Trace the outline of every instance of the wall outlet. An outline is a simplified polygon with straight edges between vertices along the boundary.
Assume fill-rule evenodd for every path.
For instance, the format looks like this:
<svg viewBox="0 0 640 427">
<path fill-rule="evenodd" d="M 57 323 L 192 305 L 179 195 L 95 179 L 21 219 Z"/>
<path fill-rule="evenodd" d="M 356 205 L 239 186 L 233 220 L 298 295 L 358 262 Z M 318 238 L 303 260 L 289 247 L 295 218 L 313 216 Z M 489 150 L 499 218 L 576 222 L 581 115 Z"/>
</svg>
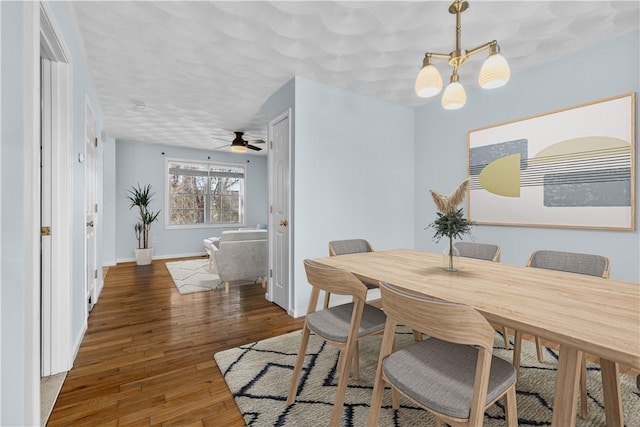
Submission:
<svg viewBox="0 0 640 427">
<path fill-rule="evenodd" d="M 155 236 L 153 237 L 152 238 L 152 243 L 154 243 L 154 244 L 158 242 L 158 238 Z"/>
</svg>

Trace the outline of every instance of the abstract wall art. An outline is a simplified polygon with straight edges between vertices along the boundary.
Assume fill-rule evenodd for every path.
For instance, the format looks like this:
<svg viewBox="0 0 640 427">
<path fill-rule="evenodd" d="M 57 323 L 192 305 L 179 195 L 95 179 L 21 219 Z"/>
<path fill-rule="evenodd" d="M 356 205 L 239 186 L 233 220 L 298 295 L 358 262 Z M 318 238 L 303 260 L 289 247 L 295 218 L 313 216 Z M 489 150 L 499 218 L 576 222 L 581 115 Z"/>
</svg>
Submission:
<svg viewBox="0 0 640 427">
<path fill-rule="evenodd" d="M 470 184 L 467 211 L 470 219 L 480 224 L 549 227 L 635 230 L 635 92 L 509 122 L 469 131 L 468 136 L 468 161 Z"/>
</svg>

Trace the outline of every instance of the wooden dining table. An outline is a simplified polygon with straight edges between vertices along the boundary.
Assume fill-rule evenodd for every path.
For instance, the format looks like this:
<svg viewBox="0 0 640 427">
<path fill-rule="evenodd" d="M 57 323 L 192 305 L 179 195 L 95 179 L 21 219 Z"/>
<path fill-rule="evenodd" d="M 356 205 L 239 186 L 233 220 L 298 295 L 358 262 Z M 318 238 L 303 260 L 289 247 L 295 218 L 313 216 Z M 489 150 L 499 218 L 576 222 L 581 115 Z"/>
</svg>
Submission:
<svg viewBox="0 0 640 427">
<path fill-rule="evenodd" d="M 474 307 L 491 322 L 528 333 L 559 344 L 559 356 L 551 425 L 559 427 L 575 426 L 580 364 L 583 352 L 600 357 L 602 382 L 607 426 L 624 426 L 620 393 L 619 364 L 640 369 L 640 284 L 558 271 L 526 267 L 466 258 L 460 260 L 460 269 L 455 272 L 443 271 L 441 254 L 405 249 L 392 250 L 344 255 L 313 259 L 318 263 L 347 270 L 353 273 L 365 283 L 374 284 L 385 281 L 417 294 L 463 303 Z"/>
</svg>

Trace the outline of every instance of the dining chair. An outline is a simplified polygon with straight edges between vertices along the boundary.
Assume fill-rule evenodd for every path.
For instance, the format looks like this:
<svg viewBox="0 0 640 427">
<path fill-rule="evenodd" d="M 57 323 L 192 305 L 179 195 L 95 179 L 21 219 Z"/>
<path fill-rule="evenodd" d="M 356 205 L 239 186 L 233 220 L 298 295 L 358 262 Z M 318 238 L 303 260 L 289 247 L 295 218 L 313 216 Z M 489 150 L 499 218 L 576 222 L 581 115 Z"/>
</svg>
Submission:
<svg viewBox="0 0 640 427">
<path fill-rule="evenodd" d="M 349 239 L 345 240 L 335 240 L 329 242 L 329 255 L 333 256 L 357 253 L 374 252 L 374 249 L 368 241 L 364 239 Z M 330 292 L 325 293 L 324 308 L 328 308 L 330 300 Z M 376 289 L 378 286 L 371 284 L 365 284 L 368 289 Z"/>
<path fill-rule="evenodd" d="M 389 385 L 393 393 L 399 393 L 434 415 L 437 427 L 444 421 L 452 425 L 479 426 L 483 424 L 485 410 L 503 397 L 505 415 L 508 426 L 517 426 L 516 388 L 516 372 L 514 367 L 506 361 L 493 355 L 494 329 L 486 319 L 474 308 L 463 304 L 411 294 L 388 283 L 381 282 L 382 305 L 387 317 L 376 374 L 367 425 L 372 427 L 377 425 L 385 384 Z M 394 351 L 394 337 L 397 324 L 403 324 L 427 334 L 431 338 Z M 398 398 L 392 394 L 392 407 L 398 410 Z"/>
<path fill-rule="evenodd" d="M 610 263 L 607 257 L 599 255 L 549 250 L 539 250 L 532 253 L 526 265 L 528 267 L 546 269 L 600 277 L 606 278 L 610 278 Z M 581 414 L 584 419 L 588 416 L 586 373 L 586 354 L 583 354 L 581 364 L 580 394 L 581 404 Z M 514 348 L 513 363 L 516 371 L 519 371 L 521 356 L 522 335 L 520 331 L 516 330 L 514 342 L 515 342 Z M 537 359 L 542 362 L 544 358 L 540 338 L 536 336 L 535 339 Z"/>
<path fill-rule="evenodd" d="M 500 262 L 501 252 L 500 246 L 493 244 L 460 241 L 453 244 L 458 251 L 460 256 L 470 258 L 486 260 L 496 262 Z"/>
<path fill-rule="evenodd" d="M 458 252 L 459 256 L 469 258 L 480 259 L 495 262 L 500 262 L 501 252 L 501 248 L 499 245 L 483 243 L 459 241 L 461 242 L 454 242 L 454 246 Z M 507 326 L 502 326 L 502 333 L 505 347 L 508 351 L 511 348 Z"/>
<path fill-rule="evenodd" d="M 307 313 L 304 324 L 301 342 L 288 392 L 287 405 L 294 403 L 297 394 L 301 371 L 305 358 L 305 354 L 311 332 L 340 349 L 337 369 L 338 375 L 337 388 L 330 425 L 340 424 L 352 359 L 354 364 L 354 378 L 359 379 L 358 339 L 383 332 L 386 319 L 384 312 L 379 308 L 366 304 L 367 287 L 351 272 L 318 264 L 310 260 L 303 260 L 308 282 L 312 287 Z M 320 291 L 352 296 L 352 302 L 328 308 L 317 310 Z"/>
</svg>

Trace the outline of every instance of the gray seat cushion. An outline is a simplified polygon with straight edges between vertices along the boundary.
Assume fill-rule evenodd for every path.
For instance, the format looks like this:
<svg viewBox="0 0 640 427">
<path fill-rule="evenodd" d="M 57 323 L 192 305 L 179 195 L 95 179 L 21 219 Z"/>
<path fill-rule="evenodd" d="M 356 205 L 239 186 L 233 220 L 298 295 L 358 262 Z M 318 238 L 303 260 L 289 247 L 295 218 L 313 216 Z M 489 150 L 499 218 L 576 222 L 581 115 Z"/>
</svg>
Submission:
<svg viewBox="0 0 640 427">
<path fill-rule="evenodd" d="M 346 342 L 350 326 L 354 303 L 350 303 L 318 311 L 307 315 L 307 323 L 309 328 L 317 334 L 326 339 L 337 342 Z M 386 320 L 386 316 L 382 310 L 365 303 L 358 336 L 362 336 L 384 330 Z"/>
<path fill-rule="evenodd" d="M 388 379 L 401 391 L 425 406 L 439 412 L 453 417 L 468 418 L 472 401 L 478 350 L 473 347 L 445 342 L 434 338 L 429 338 L 393 353 L 383 361 L 383 370 Z M 487 398 L 487 403 L 492 401 L 516 381 L 516 371 L 510 363 L 494 356 L 492 360 Z"/>
</svg>

